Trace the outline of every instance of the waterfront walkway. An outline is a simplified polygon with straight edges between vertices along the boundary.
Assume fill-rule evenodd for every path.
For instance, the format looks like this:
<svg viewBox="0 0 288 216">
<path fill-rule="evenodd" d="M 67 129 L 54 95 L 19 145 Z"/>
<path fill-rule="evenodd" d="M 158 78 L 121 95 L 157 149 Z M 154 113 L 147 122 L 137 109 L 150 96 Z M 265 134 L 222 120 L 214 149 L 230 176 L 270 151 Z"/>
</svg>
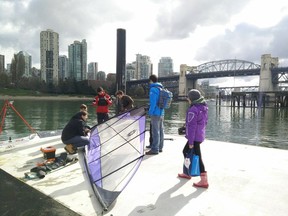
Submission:
<svg viewBox="0 0 288 216">
<path fill-rule="evenodd" d="M 209 189 L 195 188 L 191 184 L 198 181 L 198 177 L 187 180 L 178 178 L 176 173 L 181 172 L 183 161 L 182 150 L 186 139 L 182 136 L 166 136 L 174 141 L 165 140 L 164 152 L 154 156 L 145 156 L 140 168 L 134 177 L 117 199 L 113 207 L 103 215 L 112 216 L 201 216 L 269 216 L 273 215 L 282 216 L 287 215 L 288 207 L 288 151 L 245 145 L 207 140 L 201 145 L 203 157 L 208 175 Z M 99 206 L 85 181 L 81 167 L 81 163 L 77 163 L 48 175 L 44 179 L 27 181 L 26 183 L 49 196 L 78 214 L 85 216 L 100 215 Z M 7 151 L 0 152 L 0 165 L 3 170 L 18 178 L 23 177 L 25 171 L 29 170 L 36 158 L 41 157 L 40 147 L 47 146 L 53 144 L 59 154 L 63 149 L 63 145 L 57 141 L 43 140 L 20 147 L 15 147 Z M 4 197 L 0 194 L 2 200 L 9 197 Z M 0 210 L 2 214 L 3 204 Z M 11 206 L 12 209 L 18 206 Z"/>
</svg>

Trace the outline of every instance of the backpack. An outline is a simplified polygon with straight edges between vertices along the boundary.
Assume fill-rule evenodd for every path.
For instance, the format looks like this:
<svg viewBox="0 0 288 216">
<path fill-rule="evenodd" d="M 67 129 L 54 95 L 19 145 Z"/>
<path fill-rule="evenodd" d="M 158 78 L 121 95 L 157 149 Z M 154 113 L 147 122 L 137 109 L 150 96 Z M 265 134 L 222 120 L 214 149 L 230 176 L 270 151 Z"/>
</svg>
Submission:
<svg viewBox="0 0 288 216">
<path fill-rule="evenodd" d="M 173 93 L 168 90 L 169 89 L 163 88 L 159 88 L 159 96 L 158 107 L 161 109 L 166 109 L 170 108 L 171 103 L 173 99 Z"/>
</svg>

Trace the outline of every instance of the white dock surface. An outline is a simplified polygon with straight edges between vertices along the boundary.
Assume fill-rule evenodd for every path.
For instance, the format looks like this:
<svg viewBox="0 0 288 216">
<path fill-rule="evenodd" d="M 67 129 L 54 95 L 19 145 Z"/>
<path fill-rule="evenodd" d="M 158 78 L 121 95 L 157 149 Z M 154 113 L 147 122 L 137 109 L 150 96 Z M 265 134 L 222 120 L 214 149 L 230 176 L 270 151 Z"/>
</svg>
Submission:
<svg viewBox="0 0 288 216">
<path fill-rule="evenodd" d="M 166 135 L 165 138 L 173 138 L 173 141 L 165 140 L 163 152 L 153 156 L 145 156 L 139 169 L 134 177 L 117 199 L 113 206 L 104 215 L 113 216 L 214 216 L 286 216 L 288 211 L 288 150 L 282 150 L 208 140 L 201 144 L 202 155 L 208 175 L 209 189 L 196 188 L 192 186 L 193 182 L 199 181 L 199 177 L 194 177 L 190 180 L 180 179 L 176 175 L 182 171 L 183 159 L 182 150 L 186 142 L 184 136 L 170 136 Z M 83 173 L 80 162 L 47 175 L 44 179 L 27 181 L 26 183 L 46 194 L 83 216 L 102 215 L 99 206 Z M 2 169 L 16 177 L 23 178 L 25 173 L 35 166 L 35 160 L 41 158 L 40 147 L 45 147 L 52 145 L 57 148 L 56 154 L 63 152 L 63 144 L 57 140 L 51 141 L 41 141 L 20 146 L 16 145 L 11 149 L 0 152 L 0 165 Z"/>
</svg>

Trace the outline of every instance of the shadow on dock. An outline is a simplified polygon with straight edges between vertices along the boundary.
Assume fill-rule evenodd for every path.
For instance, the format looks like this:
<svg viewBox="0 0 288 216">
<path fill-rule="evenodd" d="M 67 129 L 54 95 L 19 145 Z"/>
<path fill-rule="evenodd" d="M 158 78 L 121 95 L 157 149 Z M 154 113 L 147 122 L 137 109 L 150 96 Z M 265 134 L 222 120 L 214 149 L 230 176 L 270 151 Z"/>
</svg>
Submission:
<svg viewBox="0 0 288 216">
<path fill-rule="evenodd" d="M 48 216 L 78 216 L 80 215 L 64 206 L 50 197 L 45 195 L 37 190 L 26 184 L 20 180 L 12 176 L 1 169 L 0 170 L 0 192 L 0 201 L 1 205 L 0 210 L 0 215 L 11 216 Z"/>
</svg>

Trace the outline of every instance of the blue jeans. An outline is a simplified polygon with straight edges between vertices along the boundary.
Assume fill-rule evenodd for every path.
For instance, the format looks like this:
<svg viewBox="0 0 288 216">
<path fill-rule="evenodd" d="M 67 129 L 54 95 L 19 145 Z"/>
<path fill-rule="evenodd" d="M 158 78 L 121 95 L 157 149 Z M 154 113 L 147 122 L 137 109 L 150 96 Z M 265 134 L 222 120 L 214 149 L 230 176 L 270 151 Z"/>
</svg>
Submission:
<svg viewBox="0 0 288 216">
<path fill-rule="evenodd" d="M 90 137 L 80 136 L 76 136 L 68 140 L 66 140 L 62 143 L 67 144 L 72 144 L 74 148 L 82 147 L 89 144 L 90 143 L 89 138 Z"/>
<path fill-rule="evenodd" d="M 161 150 L 163 149 L 164 141 L 164 128 L 163 124 L 164 116 L 151 116 L 152 135 L 152 137 L 151 151 L 158 154 L 159 150 Z"/>
</svg>

